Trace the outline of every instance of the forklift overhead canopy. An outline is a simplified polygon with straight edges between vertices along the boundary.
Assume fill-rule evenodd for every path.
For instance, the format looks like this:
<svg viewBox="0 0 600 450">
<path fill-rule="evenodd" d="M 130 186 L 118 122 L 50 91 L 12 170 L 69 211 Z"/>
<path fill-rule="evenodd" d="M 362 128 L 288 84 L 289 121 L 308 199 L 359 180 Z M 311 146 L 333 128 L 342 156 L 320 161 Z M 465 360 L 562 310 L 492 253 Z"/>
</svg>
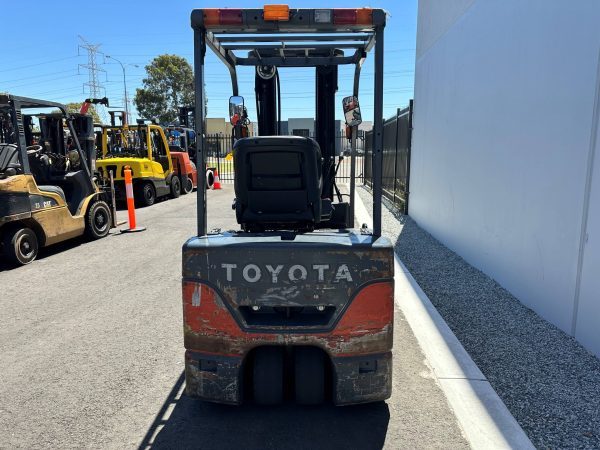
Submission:
<svg viewBox="0 0 600 450">
<path fill-rule="evenodd" d="M 25 116 L 52 117 L 56 120 L 61 120 L 63 118 L 67 121 L 71 137 L 76 143 L 75 147 L 79 155 L 80 160 L 87 161 L 90 156 L 82 154 L 78 136 L 73 127 L 72 119 L 72 115 L 68 113 L 65 105 L 54 102 L 13 95 L 6 93 L 0 93 L 0 113 L 9 113 L 12 130 L 17 130 L 14 143 L 19 149 L 21 167 L 24 173 L 30 173 L 30 168 L 29 159 L 27 153 L 28 144 L 25 131 Z M 51 111 L 42 114 L 38 114 L 26 110 L 33 109 L 43 109 L 57 109 L 59 112 Z M 90 166 L 84 163 L 83 168 L 91 181 Z M 55 153 L 64 153 L 66 148 L 62 147 L 62 152 L 55 151 Z M 57 145 L 63 145 L 65 144 L 57 141 Z M 62 129 L 62 122 L 57 129 Z"/>
<path fill-rule="evenodd" d="M 12 102 L 16 102 L 20 108 L 56 108 L 60 110 L 66 114 L 67 112 L 64 105 L 59 103 L 41 100 L 7 94 L 0 94 L 0 106 L 4 106 L 8 105 Z"/>
<path fill-rule="evenodd" d="M 374 235 L 381 236 L 381 194 L 383 127 L 383 35 L 387 15 L 383 9 L 360 8 L 308 9 L 291 9 L 284 5 L 268 5 L 261 9 L 242 9 L 210 8 L 192 10 L 191 25 L 194 30 L 194 43 L 196 130 L 199 136 L 204 136 L 205 98 L 204 61 L 207 45 L 229 69 L 232 86 L 232 95 L 239 96 L 236 66 L 313 67 L 319 68 L 348 64 L 355 65 L 353 95 L 358 97 L 360 71 L 367 54 L 371 49 L 375 48 L 374 101 L 373 176 L 373 203 Z M 201 179 L 198 188 L 198 236 L 206 235 L 206 193 Z M 204 166 L 204 139 L 197 139 L 198 168 Z M 235 52 L 246 51 L 246 56 Z"/>
<path fill-rule="evenodd" d="M 366 8 L 352 9 L 288 9 L 288 20 L 269 20 L 265 18 L 266 9 L 199 9 L 192 12 L 191 18 L 192 28 L 205 31 L 206 43 L 229 69 L 232 80 L 233 95 L 238 95 L 236 66 L 247 66 L 270 65 L 281 67 L 312 67 L 323 65 L 355 64 L 357 68 L 355 74 L 353 94 L 358 96 L 358 80 L 361 66 L 367 54 L 375 44 L 376 32 L 385 26 L 386 14 L 384 10 Z M 235 50 L 251 50 L 246 57 L 236 55 Z M 348 54 L 336 50 L 350 50 Z"/>
</svg>

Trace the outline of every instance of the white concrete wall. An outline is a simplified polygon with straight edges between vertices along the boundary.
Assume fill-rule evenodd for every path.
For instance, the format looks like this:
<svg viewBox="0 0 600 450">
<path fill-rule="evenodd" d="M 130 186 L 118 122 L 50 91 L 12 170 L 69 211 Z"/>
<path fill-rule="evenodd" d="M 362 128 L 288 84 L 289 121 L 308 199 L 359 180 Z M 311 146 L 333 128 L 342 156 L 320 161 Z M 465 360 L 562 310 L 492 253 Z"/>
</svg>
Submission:
<svg viewBox="0 0 600 450">
<path fill-rule="evenodd" d="M 589 155 L 594 160 L 590 161 L 591 172 L 589 179 L 590 186 L 589 195 L 588 216 L 585 223 L 586 227 L 583 231 L 583 241 L 581 257 L 582 261 L 580 277 L 580 288 L 578 298 L 577 312 L 574 321 L 575 337 L 600 355 L 600 127 L 596 121 L 595 140 L 595 151 Z M 596 107 L 596 114 L 600 115 L 600 103 Z"/>
<path fill-rule="evenodd" d="M 600 149 L 594 161 L 591 157 L 598 145 L 593 136 L 598 130 L 598 97 L 600 41 L 600 1 L 580 0 L 576 2 L 535 0 L 419 0 L 419 7 L 415 85 L 414 121 L 409 214 L 423 227 L 469 262 L 494 278 L 528 306 L 567 332 L 574 335 L 593 352 L 600 353 L 600 293 Z"/>
</svg>

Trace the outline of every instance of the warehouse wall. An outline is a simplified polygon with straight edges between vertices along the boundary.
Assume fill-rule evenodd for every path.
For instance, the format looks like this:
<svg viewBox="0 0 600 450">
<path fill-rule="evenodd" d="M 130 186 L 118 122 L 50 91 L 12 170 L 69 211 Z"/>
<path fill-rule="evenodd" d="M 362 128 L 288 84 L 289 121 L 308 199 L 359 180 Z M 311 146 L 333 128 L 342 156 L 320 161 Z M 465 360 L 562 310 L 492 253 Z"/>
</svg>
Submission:
<svg viewBox="0 0 600 450">
<path fill-rule="evenodd" d="M 600 294 L 600 184 L 598 124 L 600 33 L 600 1 L 565 2 L 505 0 L 420 0 L 419 7 L 409 214 L 426 230 L 508 289 L 525 304 L 579 340 L 600 356 Z"/>
</svg>

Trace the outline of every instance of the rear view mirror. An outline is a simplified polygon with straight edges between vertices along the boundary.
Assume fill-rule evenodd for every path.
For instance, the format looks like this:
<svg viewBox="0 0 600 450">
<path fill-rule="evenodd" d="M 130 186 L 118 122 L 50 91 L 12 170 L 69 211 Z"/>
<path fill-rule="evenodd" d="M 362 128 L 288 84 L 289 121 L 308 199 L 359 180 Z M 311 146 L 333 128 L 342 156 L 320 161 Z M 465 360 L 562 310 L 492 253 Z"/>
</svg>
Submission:
<svg viewBox="0 0 600 450">
<path fill-rule="evenodd" d="M 239 120 L 243 117 L 244 103 L 244 98 L 241 96 L 231 96 L 229 100 L 229 107 L 230 123 L 235 126 Z"/>
<path fill-rule="evenodd" d="M 346 125 L 350 127 L 358 126 L 362 123 L 362 119 L 358 99 L 356 96 L 348 96 L 343 99 L 343 108 Z"/>
</svg>

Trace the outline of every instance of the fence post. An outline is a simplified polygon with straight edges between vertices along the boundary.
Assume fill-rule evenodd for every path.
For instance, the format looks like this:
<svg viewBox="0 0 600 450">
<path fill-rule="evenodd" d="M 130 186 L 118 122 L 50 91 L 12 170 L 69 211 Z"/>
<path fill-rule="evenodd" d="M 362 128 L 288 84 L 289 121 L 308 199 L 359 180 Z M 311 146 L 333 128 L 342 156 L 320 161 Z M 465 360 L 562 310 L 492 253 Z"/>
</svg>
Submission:
<svg viewBox="0 0 600 450">
<path fill-rule="evenodd" d="M 412 143 L 413 115 L 413 104 L 414 100 L 412 98 L 409 102 L 408 130 L 407 143 L 408 147 L 407 151 L 406 174 L 406 178 L 405 197 L 406 197 L 404 214 L 408 214 L 408 210 L 410 190 L 410 178 L 411 156 Z"/>
<path fill-rule="evenodd" d="M 368 158 L 370 158 L 369 154 L 371 153 L 372 147 L 369 151 L 368 144 L 368 140 L 369 132 L 372 136 L 372 129 L 371 131 L 365 132 L 364 135 L 364 141 L 363 168 L 363 185 L 367 187 L 367 164 Z M 371 148 L 372 146 L 372 140 L 371 142 Z"/>
<path fill-rule="evenodd" d="M 220 134 L 216 137 L 218 143 L 217 148 L 217 174 L 219 174 L 220 176 L 221 171 L 220 164 L 222 152 L 222 147 L 223 139 L 224 135 Z"/>
<path fill-rule="evenodd" d="M 397 108 L 396 122 L 395 139 L 395 147 L 394 170 L 394 174 L 393 197 L 393 204 L 396 204 L 397 180 L 397 171 L 398 151 L 399 129 L 400 111 L 402 110 L 399 108 Z"/>
</svg>

